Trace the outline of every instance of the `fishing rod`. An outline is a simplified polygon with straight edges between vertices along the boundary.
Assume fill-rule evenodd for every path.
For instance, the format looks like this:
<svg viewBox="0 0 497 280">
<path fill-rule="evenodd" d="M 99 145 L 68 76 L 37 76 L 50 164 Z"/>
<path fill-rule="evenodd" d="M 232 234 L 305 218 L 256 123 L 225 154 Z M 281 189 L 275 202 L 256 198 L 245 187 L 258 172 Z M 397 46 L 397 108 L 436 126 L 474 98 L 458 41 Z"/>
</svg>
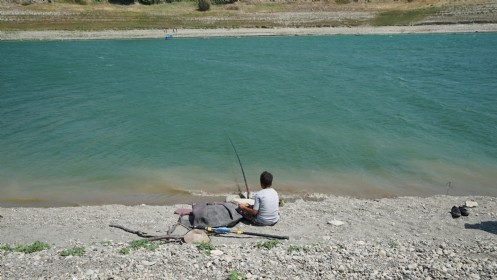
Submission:
<svg viewBox="0 0 497 280">
<path fill-rule="evenodd" d="M 267 234 L 250 232 L 247 232 L 239 230 L 230 230 L 229 228 L 221 227 L 215 228 L 209 227 L 203 228 L 209 232 L 217 233 L 221 234 L 232 233 L 239 235 L 248 235 L 265 237 L 275 239 L 289 239 L 289 236 L 283 236 Z"/>
<path fill-rule="evenodd" d="M 249 196 L 250 194 L 249 189 L 246 178 L 245 173 L 243 168 L 242 163 L 235 147 L 233 142 L 229 136 L 228 134 L 228 138 L 230 142 L 237 157 L 242 173 L 244 181 L 246 187 L 247 197 L 247 198 L 251 197 Z M 239 195 L 243 198 L 244 198 L 240 190 L 240 188 L 238 185 L 239 191 Z"/>
</svg>

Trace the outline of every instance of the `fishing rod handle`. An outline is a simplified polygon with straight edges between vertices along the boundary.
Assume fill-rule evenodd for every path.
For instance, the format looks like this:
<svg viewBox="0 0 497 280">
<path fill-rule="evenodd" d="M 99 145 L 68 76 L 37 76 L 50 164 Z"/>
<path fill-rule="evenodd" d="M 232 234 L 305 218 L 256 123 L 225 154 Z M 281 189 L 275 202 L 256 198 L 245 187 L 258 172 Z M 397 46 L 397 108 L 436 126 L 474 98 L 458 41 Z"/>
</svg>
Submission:
<svg viewBox="0 0 497 280">
<path fill-rule="evenodd" d="M 208 232 L 221 233 L 231 233 L 231 231 L 227 228 L 216 228 L 208 227 L 206 228 Z"/>
</svg>

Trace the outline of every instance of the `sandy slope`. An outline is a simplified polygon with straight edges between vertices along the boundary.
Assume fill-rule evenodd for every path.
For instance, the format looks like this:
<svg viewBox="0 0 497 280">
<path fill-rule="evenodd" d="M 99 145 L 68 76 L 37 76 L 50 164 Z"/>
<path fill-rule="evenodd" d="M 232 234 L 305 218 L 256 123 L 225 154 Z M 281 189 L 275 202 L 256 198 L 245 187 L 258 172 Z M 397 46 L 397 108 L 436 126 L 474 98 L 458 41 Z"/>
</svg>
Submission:
<svg viewBox="0 0 497 280">
<path fill-rule="evenodd" d="M 497 24 L 456 24 L 452 25 L 431 25 L 409 26 L 367 27 L 344 27 L 300 28 L 248 28 L 226 29 L 179 29 L 173 36 L 177 38 L 202 37 L 228 37 L 251 36 L 278 36 L 301 35 L 332 35 L 347 34 L 351 35 L 356 34 L 399 34 L 422 33 L 459 33 L 482 32 L 497 32 Z M 97 39 L 128 39 L 163 38 L 167 35 L 166 30 L 108 30 L 106 31 L 0 31 L 0 40 L 74 40 Z"/>
</svg>

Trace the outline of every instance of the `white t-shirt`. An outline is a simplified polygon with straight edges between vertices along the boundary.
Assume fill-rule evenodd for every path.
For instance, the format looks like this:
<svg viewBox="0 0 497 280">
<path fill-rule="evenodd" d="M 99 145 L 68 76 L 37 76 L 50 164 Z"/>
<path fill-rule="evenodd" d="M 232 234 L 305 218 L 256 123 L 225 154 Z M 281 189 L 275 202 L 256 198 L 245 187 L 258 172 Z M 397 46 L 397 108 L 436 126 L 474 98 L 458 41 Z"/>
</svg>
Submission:
<svg viewBox="0 0 497 280">
<path fill-rule="evenodd" d="M 278 194 L 274 189 L 270 187 L 257 192 L 254 197 L 254 204 L 253 209 L 259 211 L 256 218 L 256 222 L 262 224 L 267 225 L 271 225 L 277 222 L 279 218 L 279 198 Z"/>
</svg>

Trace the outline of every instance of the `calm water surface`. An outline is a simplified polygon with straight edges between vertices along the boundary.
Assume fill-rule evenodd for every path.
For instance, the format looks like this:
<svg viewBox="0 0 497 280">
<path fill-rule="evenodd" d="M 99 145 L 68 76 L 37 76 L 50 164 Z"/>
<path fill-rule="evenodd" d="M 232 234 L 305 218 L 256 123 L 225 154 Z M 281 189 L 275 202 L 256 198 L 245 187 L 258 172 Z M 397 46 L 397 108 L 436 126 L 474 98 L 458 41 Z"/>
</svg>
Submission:
<svg viewBox="0 0 497 280">
<path fill-rule="evenodd" d="M 193 193 L 217 194 L 237 191 L 237 185 L 243 186 L 243 178 L 228 137 L 232 138 L 240 155 L 251 189 L 258 189 L 258 174 L 266 169 L 274 174 L 276 189 L 285 194 L 323 193 L 367 197 L 446 194 L 461 195 L 497 195 L 497 34 L 460 34 L 454 35 L 336 36 L 150 40 L 19 42 L 0 42 L 0 206 L 47 206 L 116 203 L 133 204 L 140 203 L 161 204 L 187 201 Z"/>
</svg>

